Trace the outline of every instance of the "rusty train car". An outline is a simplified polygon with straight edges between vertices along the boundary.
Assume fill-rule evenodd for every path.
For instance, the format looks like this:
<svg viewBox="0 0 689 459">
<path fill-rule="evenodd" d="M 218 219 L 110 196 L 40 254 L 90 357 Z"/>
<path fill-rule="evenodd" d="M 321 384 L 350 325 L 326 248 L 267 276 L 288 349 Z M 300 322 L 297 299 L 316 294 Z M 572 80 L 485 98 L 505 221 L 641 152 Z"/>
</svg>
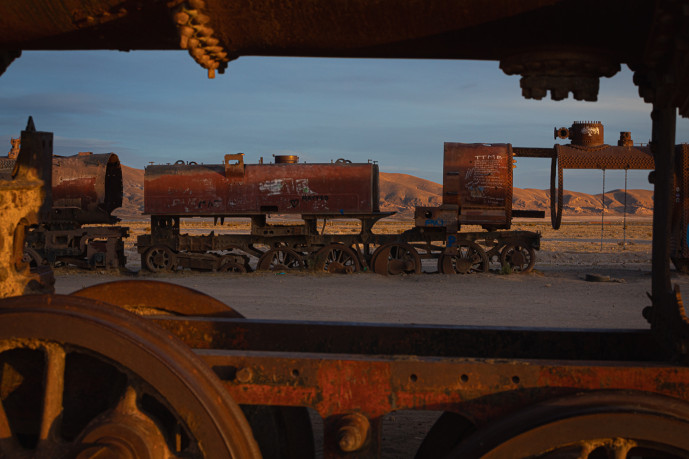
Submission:
<svg viewBox="0 0 689 459">
<path fill-rule="evenodd" d="M 674 177 L 687 177 L 676 163 L 676 116 L 689 116 L 688 0 L 618 2 L 508 1 L 487 9 L 484 2 L 459 1 L 405 2 L 360 0 L 293 2 L 198 0 L 163 2 L 61 2 L 0 0 L 0 17 L 8 19 L 0 30 L 0 74 L 27 49 L 184 49 L 211 74 L 243 55 L 480 59 L 499 61 L 505 73 L 521 75 L 522 95 L 541 100 L 549 91 L 553 99 L 597 100 L 600 78 L 613 76 L 624 63 L 632 69 L 640 97 L 652 105 L 652 147 L 654 163 L 654 206 L 651 293 L 643 313 L 650 325 L 636 330 L 510 328 L 251 320 L 201 293 L 154 281 L 104 284 L 69 295 L 36 295 L 36 280 L 22 259 L 25 226 L 42 210 L 43 159 L 52 160 L 52 134 L 26 126 L 16 172 L 0 174 L 0 327 L 0 457 L 148 457 L 203 458 L 314 457 L 307 408 L 323 421 L 323 458 L 359 459 L 381 457 L 383 417 L 398 410 L 438 410 L 444 413 L 425 438 L 418 458 L 689 458 L 689 322 L 679 289 L 673 286 L 669 268 L 672 242 L 673 208 L 687 198 Z"/>
<path fill-rule="evenodd" d="M 126 262 L 123 239 L 128 236 L 128 228 L 114 225 L 120 220 L 111 213 L 122 205 L 123 188 L 121 167 L 118 156 L 113 153 L 94 154 L 90 152 L 82 152 L 72 156 L 53 156 L 50 166 L 50 187 L 46 186 L 46 202 L 50 203 L 49 210 L 40 214 L 39 223 L 28 230 L 24 254 L 32 265 L 47 265 L 70 264 L 85 268 L 123 268 Z M 0 167 L 10 171 L 14 168 L 15 159 L 3 158 Z"/>
<path fill-rule="evenodd" d="M 514 216 L 543 216 L 543 212 L 512 211 L 512 153 L 510 145 L 445 143 L 443 202 L 439 207 L 417 207 L 415 214 L 415 227 L 401 234 L 380 234 L 372 231 L 374 223 L 394 213 L 379 211 L 379 166 L 372 162 L 358 164 L 342 159 L 330 163 L 300 164 L 296 156 L 275 156 L 275 163 L 245 164 L 243 154 L 226 155 L 222 165 L 203 165 L 181 161 L 170 165 L 152 165 L 145 168 L 144 213 L 151 215 L 151 234 L 138 236 L 137 245 L 144 266 L 154 272 L 175 269 L 179 267 L 225 271 L 244 272 L 254 269 L 298 269 L 309 267 L 330 272 L 353 272 L 368 268 L 383 274 L 420 273 L 423 259 L 433 259 L 441 273 L 487 272 L 491 261 L 499 262 L 515 271 L 527 272 L 532 269 L 540 242 L 540 234 L 526 231 L 508 231 Z M 180 218 L 211 217 L 222 224 L 226 218 L 250 218 L 250 234 L 213 234 L 197 236 L 180 233 Z M 360 221 L 360 233 L 349 235 L 324 234 L 326 220 L 353 219 Z M 300 217 L 302 224 L 270 223 L 267 217 L 272 214 Z M 461 231 L 462 225 L 479 225 L 488 231 L 473 232 Z"/>
<path fill-rule="evenodd" d="M 0 399 L 0 452 L 5 457 L 84 457 L 305 458 L 315 457 L 312 416 L 322 419 L 323 458 L 380 458 L 383 443 L 382 428 L 385 417 L 400 410 L 431 410 L 443 412 L 425 437 L 416 458 L 586 457 L 683 458 L 689 456 L 689 375 L 685 332 L 688 323 L 678 289 L 663 310 L 656 304 L 643 310 L 652 328 L 636 330 L 525 329 L 429 325 L 253 320 L 199 292 L 162 282 L 129 280 L 97 285 L 66 295 L 16 296 L 0 300 L 0 373 L 3 389 Z M 3 207 L 19 221 L 26 213 L 19 198 L 41 187 L 22 167 L 13 178 L 2 178 Z M 23 231 L 2 239 L 22 248 Z M 22 137 L 39 139 L 49 133 L 25 131 Z"/>
</svg>

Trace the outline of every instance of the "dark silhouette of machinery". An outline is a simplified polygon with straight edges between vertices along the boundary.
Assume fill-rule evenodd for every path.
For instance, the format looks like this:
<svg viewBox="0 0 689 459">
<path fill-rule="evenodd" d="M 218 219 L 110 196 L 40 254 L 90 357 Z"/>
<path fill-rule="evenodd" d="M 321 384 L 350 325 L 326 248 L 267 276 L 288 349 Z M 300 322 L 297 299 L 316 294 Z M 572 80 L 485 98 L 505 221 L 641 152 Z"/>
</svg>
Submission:
<svg viewBox="0 0 689 459">
<path fill-rule="evenodd" d="M 444 412 L 426 437 L 416 457 L 689 457 L 689 323 L 679 290 L 671 283 L 670 262 L 678 234 L 686 234 L 683 196 L 687 147 L 678 154 L 675 138 L 676 116 L 689 116 L 689 2 L 682 0 L 589 1 L 541 0 L 478 2 L 471 0 L 296 0 L 288 3 L 271 0 L 103 0 L 0 0 L 0 74 L 26 49 L 185 49 L 211 76 L 241 55 L 478 59 L 497 60 L 505 73 L 520 75 L 523 96 L 597 100 L 599 78 L 612 76 L 625 64 L 631 68 L 641 97 L 651 105 L 654 200 L 651 304 L 642 310 L 651 327 L 637 330 L 558 330 L 252 320 L 198 292 L 152 281 L 106 283 L 68 295 L 21 295 L 51 288 L 48 277 L 31 271 L 23 259 L 25 227 L 38 223 L 52 208 L 41 196 L 51 171 L 53 133 L 37 131 L 31 122 L 23 132 L 15 169 L 0 171 L 0 296 L 0 353 L 0 455 L 11 457 L 313 457 L 315 451 L 307 407 L 323 419 L 323 457 L 369 458 L 382 454 L 382 418 L 398 410 L 439 410 Z M 581 158 L 594 158 L 596 145 L 557 146 L 549 155 L 556 171 Z"/>
</svg>

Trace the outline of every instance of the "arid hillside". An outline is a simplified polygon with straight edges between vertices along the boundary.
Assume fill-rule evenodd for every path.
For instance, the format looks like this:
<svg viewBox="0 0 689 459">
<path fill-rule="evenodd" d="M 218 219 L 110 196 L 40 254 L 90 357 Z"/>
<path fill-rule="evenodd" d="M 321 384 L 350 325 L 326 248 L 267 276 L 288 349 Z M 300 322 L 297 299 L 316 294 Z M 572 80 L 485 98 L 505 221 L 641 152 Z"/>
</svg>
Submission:
<svg viewBox="0 0 689 459">
<path fill-rule="evenodd" d="M 393 211 L 398 213 L 398 217 L 412 218 L 415 206 L 439 206 L 442 200 L 442 185 L 407 174 L 391 173 L 380 173 L 380 200 L 381 210 L 389 212 Z M 143 170 L 123 166 L 123 207 L 114 213 L 120 217 L 127 219 L 139 219 L 143 211 Z M 593 195 L 583 193 L 564 191 L 563 207 L 565 216 L 579 216 L 600 215 L 602 210 L 601 194 Z M 515 188 L 513 194 L 513 209 L 542 210 L 549 214 L 550 204 L 550 190 L 526 189 Z M 653 192 L 649 190 L 628 190 L 626 201 L 626 213 L 630 216 L 651 216 L 653 207 Z M 614 216 L 623 214 L 625 210 L 625 192 L 619 189 L 605 193 L 606 215 Z"/>
</svg>

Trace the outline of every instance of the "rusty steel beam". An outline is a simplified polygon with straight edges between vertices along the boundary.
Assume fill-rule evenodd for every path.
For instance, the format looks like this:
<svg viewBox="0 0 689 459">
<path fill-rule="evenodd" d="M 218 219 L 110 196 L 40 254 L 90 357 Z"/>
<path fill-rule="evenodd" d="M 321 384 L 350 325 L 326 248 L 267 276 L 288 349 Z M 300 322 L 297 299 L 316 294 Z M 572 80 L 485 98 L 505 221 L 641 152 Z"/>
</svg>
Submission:
<svg viewBox="0 0 689 459">
<path fill-rule="evenodd" d="M 577 362 L 533 360 L 456 359 L 435 357 L 365 356 L 281 353 L 276 352 L 198 350 L 197 354 L 216 372 L 235 401 L 240 404 L 248 404 L 309 407 L 315 409 L 324 420 L 324 458 L 350 457 L 371 458 L 380 456 L 382 418 L 387 414 L 399 410 L 438 410 L 458 413 L 478 428 L 508 414 L 542 401 L 585 391 L 619 391 L 629 394 L 640 393 L 665 395 L 677 400 L 689 400 L 689 368 L 648 363 L 614 362 L 607 363 L 587 361 Z M 354 413 L 363 417 L 369 425 L 368 438 L 352 456 L 345 455 L 340 440 L 343 433 L 342 420 Z"/>
<path fill-rule="evenodd" d="M 150 318 L 153 322 L 173 333 L 191 347 L 199 349 L 222 349 L 340 354 L 371 354 L 488 358 L 534 358 L 590 360 L 627 360 L 632 361 L 663 360 L 664 356 L 648 330 L 592 330 L 466 327 L 459 326 L 370 324 L 339 322 L 273 321 L 269 320 L 215 318 L 211 320 L 197 317 L 166 317 Z"/>
<path fill-rule="evenodd" d="M 540 99 L 549 91 L 554 99 L 564 99 L 571 91 L 576 99 L 597 100 L 598 78 L 611 76 L 619 71 L 620 63 L 640 64 L 646 49 L 646 40 L 651 30 L 655 3 L 649 0 L 595 2 L 591 0 L 496 0 L 488 8 L 480 0 L 414 0 L 402 2 L 394 0 L 351 0 L 334 2 L 325 0 L 244 0 L 229 2 L 222 0 L 125 1 L 117 0 L 27 0 L 22 2 L 0 0 L 0 73 L 24 50 L 45 49 L 185 49 L 212 76 L 224 70 L 228 62 L 242 55 L 462 59 L 500 60 L 503 72 L 522 75 L 521 86 L 525 97 Z"/>
</svg>

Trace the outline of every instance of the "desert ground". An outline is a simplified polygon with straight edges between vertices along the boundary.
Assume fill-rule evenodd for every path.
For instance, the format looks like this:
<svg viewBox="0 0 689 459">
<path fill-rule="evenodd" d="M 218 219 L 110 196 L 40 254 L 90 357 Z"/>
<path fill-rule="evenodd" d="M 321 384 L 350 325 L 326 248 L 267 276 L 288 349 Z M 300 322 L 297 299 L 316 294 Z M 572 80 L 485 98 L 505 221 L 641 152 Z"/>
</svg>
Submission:
<svg viewBox="0 0 689 459">
<path fill-rule="evenodd" d="M 310 272 L 229 274 L 182 271 L 165 274 L 152 274 L 140 270 L 140 263 L 133 244 L 136 236 L 146 231 L 145 222 L 127 222 L 132 236 L 126 242 L 129 272 L 85 272 L 66 267 L 56 270 L 56 293 L 68 293 L 93 284 L 121 279 L 153 279 L 187 286 L 215 297 L 249 318 L 270 319 L 496 326 L 575 328 L 649 328 L 640 311 L 650 303 L 645 293 L 651 290 L 651 247 L 652 227 L 650 218 L 635 218 L 624 222 L 619 218 L 606 220 L 602 226 L 600 216 L 567 218 L 558 232 L 553 230 L 547 221 L 517 221 L 512 228 L 541 232 L 543 237 L 534 272 L 526 274 L 501 274 L 497 268 L 486 274 L 460 275 L 421 274 L 387 277 L 370 273 L 331 275 Z M 388 416 L 384 425 L 384 458 L 411 457 L 439 413 L 394 413 Z M 404 231 L 411 221 L 385 222 L 379 231 Z M 208 223 L 187 224 L 183 230 L 192 233 L 208 233 L 211 227 Z M 673 283 L 689 291 L 689 276 L 679 274 L 672 269 Z M 610 277 L 609 282 L 590 282 L 586 280 L 587 273 Z M 240 224 L 215 231 L 244 231 Z M 343 232 L 356 230 L 345 225 L 330 230 Z M 423 271 L 434 271 L 434 265 L 426 264 Z M 317 430 L 319 419 L 313 417 Z"/>
</svg>

